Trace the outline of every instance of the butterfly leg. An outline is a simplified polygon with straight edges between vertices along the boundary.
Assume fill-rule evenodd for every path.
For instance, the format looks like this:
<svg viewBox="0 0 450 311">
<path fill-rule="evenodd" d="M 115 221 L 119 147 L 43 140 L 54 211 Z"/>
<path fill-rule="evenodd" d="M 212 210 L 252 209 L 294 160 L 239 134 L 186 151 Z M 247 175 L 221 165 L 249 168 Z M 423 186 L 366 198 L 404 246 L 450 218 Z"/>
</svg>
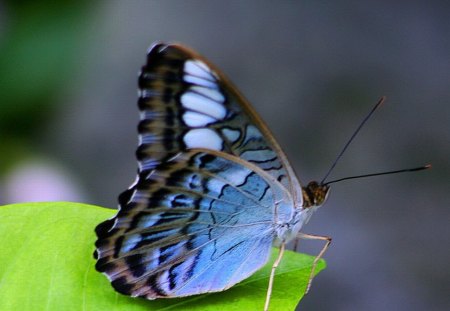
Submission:
<svg viewBox="0 0 450 311">
<path fill-rule="evenodd" d="M 319 240 L 325 241 L 325 244 L 319 253 L 314 259 L 309 279 L 305 293 L 306 294 L 308 293 L 311 286 L 312 281 L 314 277 L 315 269 L 319 260 L 324 254 L 328 248 L 332 240 L 331 237 L 326 236 L 314 235 L 302 233 L 298 233 L 297 237 L 298 239 Z"/>
<path fill-rule="evenodd" d="M 293 249 L 295 252 L 299 252 L 299 243 L 300 237 L 299 239 L 298 237 L 294 239 L 294 242 Z"/>
<path fill-rule="evenodd" d="M 276 269 L 281 261 L 282 258 L 284 253 L 285 248 L 285 244 L 283 241 L 280 246 L 279 253 L 277 258 L 274 263 L 273 263 L 269 280 L 269 283 L 266 298 L 264 309 L 264 311 L 268 311 L 273 285 L 275 274 Z"/>
</svg>

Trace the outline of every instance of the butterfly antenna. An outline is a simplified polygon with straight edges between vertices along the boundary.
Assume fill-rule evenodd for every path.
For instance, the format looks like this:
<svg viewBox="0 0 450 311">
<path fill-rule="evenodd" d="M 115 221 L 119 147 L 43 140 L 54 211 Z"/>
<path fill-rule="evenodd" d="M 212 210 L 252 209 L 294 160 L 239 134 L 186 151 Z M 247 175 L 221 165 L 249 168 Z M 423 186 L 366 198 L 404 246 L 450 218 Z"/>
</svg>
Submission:
<svg viewBox="0 0 450 311">
<path fill-rule="evenodd" d="M 345 180 L 368 177 L 393 174 L 399 173 L 420 171 L 431 168 L 432 167 L 431 163 L 423 166 L 414 168 L 397 170 L 393 171 L 389 171 L 376 173 L 367 174 L 352 176 L 333 180 L 321 185 L 327 185 Z"/>
<path fill-rule="evenodd" d="M 345 145 L 328 171 L 325 176 L 319 184 L 324 185 L 326 180 L 335 167 L 338 162 L 345 152 L 346 150 L 357 135 L 366 122 L 367 122 L 375 111 L 385 102 L 386 98 L 387 97 L 383 96 L 372 109 L 362 121 L 352 135 Z"/>
</svg>

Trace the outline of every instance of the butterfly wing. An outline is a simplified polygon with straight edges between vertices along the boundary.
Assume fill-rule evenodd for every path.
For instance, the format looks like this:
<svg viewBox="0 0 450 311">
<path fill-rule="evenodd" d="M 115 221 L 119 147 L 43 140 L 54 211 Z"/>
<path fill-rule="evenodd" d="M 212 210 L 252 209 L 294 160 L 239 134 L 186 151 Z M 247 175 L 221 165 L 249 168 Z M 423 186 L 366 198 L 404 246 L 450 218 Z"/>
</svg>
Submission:
<svg viewBox="0 0 450 311">
<path fill-rule="evenodd" d="M 141 113 L 141 120 L 138 128 L 140 143 L 137 153 L 140 175 L 144 176 L 158 165 L 183 150 L 198 148 L 217 150 L 234 155 L 259 167 L 281 182 L 292 194 L 297 206 L 301 206 L 302 196 L 299 183 L 285 155 L 264 123 L 244 98 L 224 75 L 204 58 L 187 48 L 177 45 L 156 44 L 149 51 L 146 65 L 142 68 L 139 80 L 139 106 Z"/>
<path fill-rule="evenodd" d="M 300 186 L 285 156 L 267 128 L 247 102 L 220 72 L 199 55 L 181 46 L 157 44 L 149 51 L 147 64 L 142 68 L 139 80 L 139 106 L 141 118 L 138 128 L 140 144 L 136 153 L 139 165 L 137 181 L 119 197 L 120 208 L 117 215 L 97 226 L 97 270 L 105 273 L 118 291 L 130 295 L 150 298 L 182 296 L 222 290 L 244 279 L 266 263 L 271 245 L 276 236 L 275 224 L 288 222 L 294 206 L 301 206 L 302 199 Z"/>
<path fill-rule="evenodd" d="M 237 157 L 209 150 L 193 150 L 184 152 L 161 164 L 144 179 L 139 180 L 127 205 L 122 205 L 111 230 L 110 225 L 99 225 L 96 230 L 99 239 L 96 244 L 98 261 L 95 269 L 106 274 L 117 291 L 125 294 L 153 299 L 163 297 L 177 297 L 223 290 L 248 277 L 267 262 L 275 234 L 274 213 L 278 212 L 278 217 L 289 217 L 289 210 L 275 209 L 280 203 L 292 200 L 282 185 L 258 167 L 244 162 Z"/>
</svg>

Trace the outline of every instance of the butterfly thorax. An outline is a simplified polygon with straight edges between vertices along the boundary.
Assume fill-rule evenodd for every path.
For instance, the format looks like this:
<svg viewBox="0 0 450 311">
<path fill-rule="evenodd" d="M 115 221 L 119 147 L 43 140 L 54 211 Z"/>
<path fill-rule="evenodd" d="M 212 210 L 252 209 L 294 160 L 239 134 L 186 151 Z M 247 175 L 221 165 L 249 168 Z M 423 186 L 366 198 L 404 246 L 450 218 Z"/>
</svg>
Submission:
<svg viewBox="0 0 450 311">
<path fill-rule="evenodd" d="M 324 203 L 328 195 L 329 187 L 313 181 L 309 183 L 306 187 L 302 187 L 303 201 L 301 205 L 293 207 L 292 202 L 282 201 L 277 206 L 277 212 L 275 226 L 275 236 L 274 245 L 276 246 L 290 241 L 296 237 L 306 223 L 308 222 L 314 211 Z"/>
<path fill-rule="evenodd" d="M 305 209 L 310 208 L 314 206 L 321 206 L 325 201 L 328 195 L 329 190 L 329 186 L 319 184 L 318 182 L 312 181 L 306 187 L 302 187 L 303 203 L 303 204 L 302 208 Z"/>
</svg>

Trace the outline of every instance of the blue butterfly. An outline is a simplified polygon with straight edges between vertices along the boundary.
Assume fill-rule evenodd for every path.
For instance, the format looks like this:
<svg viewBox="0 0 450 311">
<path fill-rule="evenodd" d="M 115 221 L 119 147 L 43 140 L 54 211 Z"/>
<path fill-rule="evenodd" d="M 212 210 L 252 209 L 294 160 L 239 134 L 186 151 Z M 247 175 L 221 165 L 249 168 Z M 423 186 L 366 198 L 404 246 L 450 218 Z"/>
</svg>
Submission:
<svg viewBox="0 0 450 311">
<path fill-rule="evenodd" d="M 139 166 L 137 179 L 133 185 L 119 196 L 120 207 L 117 216 L 98 225 L 96 231 L 98 238 L 96 245 L 97 270 L 105 274 L 119 293 L 149 299 L 178 297 L 222 291 L 247 278 L 267 263 L 273 245 L 280 247 L 280 252 L 271 272 L 265 309 L 268 309 L 275 269 L 281 259 L 286 244 L 294 238 L 317 239 L 325 241 L 325 245 L 314 262 L 314 267 L 331 242 L 329 237 L 310 235 L 299 232 L 313 213 L 326 199 L 329 188 L 327 184 L 312 182 L 302 188 L 286 156 L 260 117 L 226 77 L 203 57 L 181 45 L 157 43 L 149 50 L 147 61 L 139 76 L 139 146 L 136 152 Z"/>
</svg>

